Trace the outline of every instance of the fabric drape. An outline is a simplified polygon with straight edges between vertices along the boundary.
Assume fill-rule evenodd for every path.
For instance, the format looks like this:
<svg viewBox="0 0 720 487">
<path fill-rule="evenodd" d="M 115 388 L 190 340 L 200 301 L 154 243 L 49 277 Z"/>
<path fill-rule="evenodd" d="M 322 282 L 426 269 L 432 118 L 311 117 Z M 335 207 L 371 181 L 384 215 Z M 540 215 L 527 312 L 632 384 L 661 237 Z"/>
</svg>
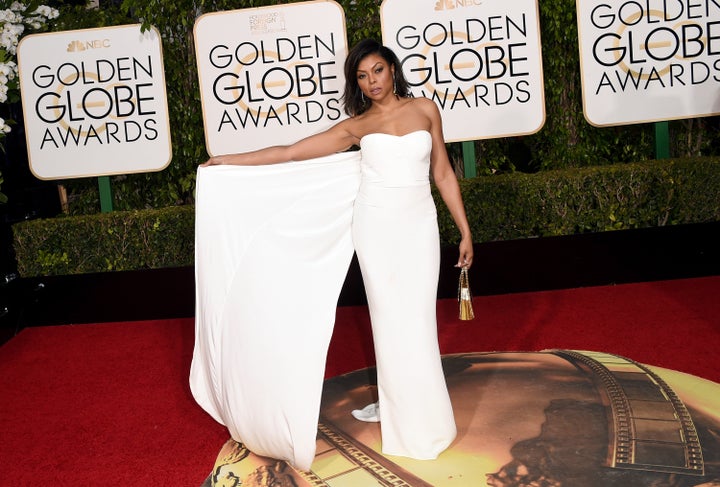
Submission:
<svg viewBox="0 0 720 487">
<path fill-rule="evenodd" d="M 334 324 L 337 302 L 353 253 L 351 226 L 354 202 L 360 181 L 359 152 L 347 152 L 312 160 L 263 166 L 220 166 L 200 167 L 197 172 L 195 260 L 196 294 L 195 344 L 190 375 L 191 391 L 199 405 L 215 419 L 227 427 L 232 437 L 257 454 L 285 460 L 300 469 L 309 469 L 315 455 L 315 441 L 327 351 Z"/>
</svg>

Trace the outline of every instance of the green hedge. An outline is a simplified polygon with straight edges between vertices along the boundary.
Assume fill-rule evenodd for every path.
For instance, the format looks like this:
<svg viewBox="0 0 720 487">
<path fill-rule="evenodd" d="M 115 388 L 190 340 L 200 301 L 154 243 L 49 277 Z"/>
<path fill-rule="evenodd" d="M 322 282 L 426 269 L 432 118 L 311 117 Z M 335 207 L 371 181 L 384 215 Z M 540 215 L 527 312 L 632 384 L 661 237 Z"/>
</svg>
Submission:
<svg viewBox="0 0 720 487">
<path fill-rule="evenodd" d="M 517 173 L 461 180 L 460 182 L 475 241 L 505 240 L 530 237 L 568 235 L 592 232 L 653 227 L 678 224 L 720 221 L 720 157 L 678 159 L 566 169 L 529 174 Z M 443 242 L 456 242 L 458 237 L 445 206 L 438 205 Z"/>
<path fill-rule="evenodd" d="M 479 242 L 663 226 L 668 225 L 720 221 L 720 158 L 693 158 L 578 168 L 529 174 L 517 173 L 460 180 L 475 242 Z M 193 265 L 194 233 L 194 205 L 184 205 L 159 209 L 128 211 L 27 221 L 12 226 L 20 276 L 55 275 L 185 266 Z M 457 243 L 458 234 L 444 205 L 438 203 L 442 244 Z"/>
<path fill-rule="evenodd" d="M 43 275 L 60 275 L 170 267 L 193 265 L 194 257 L 194 206 L 187 205 L 155 209 L 111 212 L 91 215 L 32 220 L 13 225 L 14 244 L 19 274 L 24 277 Z"/>
</svg>

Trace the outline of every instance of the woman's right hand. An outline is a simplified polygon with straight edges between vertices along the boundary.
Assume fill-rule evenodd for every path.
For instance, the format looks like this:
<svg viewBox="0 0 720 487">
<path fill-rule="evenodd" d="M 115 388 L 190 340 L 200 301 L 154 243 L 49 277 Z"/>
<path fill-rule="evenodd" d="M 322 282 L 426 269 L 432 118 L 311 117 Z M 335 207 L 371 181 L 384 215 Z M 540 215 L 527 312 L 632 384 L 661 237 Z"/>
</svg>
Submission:
<svg viewBox="0 0 720 487">
<path fill-rule="evenodd" d="M 222 158 L 223 160 L 223 156 L 217 156 L 209 158 L 206 162 L 200 164 L 200 167 L 206 167 L 216 165 L 222 165 L 223 163 Z"/>
</svg>

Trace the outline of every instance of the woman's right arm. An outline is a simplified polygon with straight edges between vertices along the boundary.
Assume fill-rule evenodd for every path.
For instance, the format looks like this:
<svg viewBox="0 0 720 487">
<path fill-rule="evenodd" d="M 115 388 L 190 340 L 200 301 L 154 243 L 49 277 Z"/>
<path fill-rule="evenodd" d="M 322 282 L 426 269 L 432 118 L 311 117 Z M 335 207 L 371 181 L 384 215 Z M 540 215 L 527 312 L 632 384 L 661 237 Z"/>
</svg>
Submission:
<svg viewBox="0 0 720 487">
<path fill-rule="evenodd" d="M 274 164 L 288 161 L 287 156 L 290 146 L 273 146 L 250 152 L 216 156 L 212 157 L 200 166 L 202 167 L 216 165 L 263 165 Z"/>
<path fill-rule="evenodd" d="M 325 131 L 305 138 L 291 145 L 268 147 L 254 151 L 244 153 L 223 155 L 212 157 L 206 162 L 201 165 L 202 167 L 214 165 L 265 165 L 304 160 L 330 155 L 347 149 L 358 142 L 357 138 L 348 131 L 349 120 L 345 120 Z"/>
</svg>

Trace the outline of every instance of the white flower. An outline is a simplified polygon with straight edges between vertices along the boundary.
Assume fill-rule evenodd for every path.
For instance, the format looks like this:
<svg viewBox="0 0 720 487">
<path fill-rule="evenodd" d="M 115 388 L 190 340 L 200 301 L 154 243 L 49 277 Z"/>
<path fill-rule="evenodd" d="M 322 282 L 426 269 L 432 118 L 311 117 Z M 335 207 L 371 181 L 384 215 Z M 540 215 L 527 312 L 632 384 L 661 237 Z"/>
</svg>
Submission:
<svg viewBox="0 0 720 487">
<path fill-rule="evenodd" d="M 24 31 L 24 26 L 19 24 L 8 24 L 3 25 L 3 29 L 0 35 L 0 46 L 6 50 L 9 54 L 16 54 L 16 50 L 19 38 Z"/>
<path fill-rule="evenodd" d="M 58 10 L 45 5 L 41 5 L 32 13 L 37 14 L 48 19 L 53 19 L 59 17 L 59 12 Z"/>
<path fill-rule="evenodd" d="M 48 20 L 55 19 L 60 15 L 58 10 L 45 5 L 40 5 L 26 17 L 27 5 L 15 0 L 8 9 L 0 9 L 0 51 L 4 50 L 3 57 L 15 57 L 19 40 L 25 32 L 26 26 L 33 30 L 38 30 L 45 26 Z M 8 83 L 16 78 L 17 72 L 17 65 L 12 59 L 8 59 L 4 62 L 0 62 L 0 104 L 7 101 L 9 88 Z M 0 117 L 0 137 L 9 132 L 12 128 Z M 18 89 L 14 84 L 12 89 Z"/>
<path fill-rule="evenodd" d="M 8 61 L 4 63 L 0 63 L 0 75 L 6 76 L 10 80 L 14 79 L 17 72 L 17 66 L 15 62 L 11 61 Z"/>
<path fill-rule="evenodd" d="M 19 23 L 23 21 L 23 17 L 17 14 L 11 10 L 2 10 L 0 13 L 0 20 L 4 23 Z"/>
</svg>

